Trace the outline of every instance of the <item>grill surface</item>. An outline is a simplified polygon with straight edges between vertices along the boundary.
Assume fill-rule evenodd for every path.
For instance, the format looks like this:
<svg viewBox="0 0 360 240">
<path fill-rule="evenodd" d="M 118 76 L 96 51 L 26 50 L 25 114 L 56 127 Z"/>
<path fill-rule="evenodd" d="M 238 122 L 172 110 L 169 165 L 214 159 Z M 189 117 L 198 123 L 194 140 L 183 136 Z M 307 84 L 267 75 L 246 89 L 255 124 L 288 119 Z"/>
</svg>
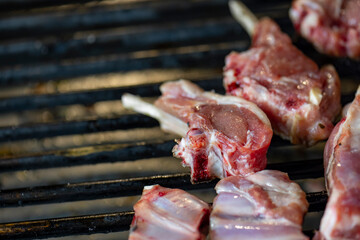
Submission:
<svg viewBox="0 0 360 240">
<path fill-rule="evenodd" d="M 67 1 L 20 0 L 16 1 L 0 0 L 0 112 L 1 116 L 0 123 L 0 239 L 28 239 L 57 237 L 92 234 L 90 239 L 125 239 L 133 215 L 132 207 L 145 185 L 158 184 L 169 187 L 186 189 L 210 202 L 214 195 L 213 188 L 217 181 L 191 185 L 188 170 L 180 167 L 180 161 L 171 157 L 174 135 L 163 133 L 155 120 L 123 109 L 119 100 L 124 92 L 128 92 L 146 97 L 151 101 L 160 94 L 159 86 L 162 82 L 182 78 L 193 80 L 204 89 L 224 93 L 221 74 L 225 56 L 232 50 L 242 51 L 249 47 L 250 41 L 245 32 L 231 17 L 225 0 L 155 1 L 95 1 L 91 0 Z M 277 169 L 289 173 L 290 178 L 298 181 L 307 192 L 307 197 L 310 204 L 309 213 L 305 219 L 304 232 L 311 237 L 318 224 L 328 196 L 317 179 L 323 177 L 322 153 L 324 142 L 308 149 L 293 145 L 275 136 L 268 153 L 268 169 Z M 334 64 L 342 80 L 342 104 L 350 102 L 360 81 L 360 63 L 347 59 L 333 59 L 319 54 L 305 41 L 295 34 L 287 15 L 290 1 L 281 0 L 271 1 L 244 1 L 258 17 L 269 16 L 275 19 L 284 31 L 292 36 L 295 44 L 319 64 Z M 100 236 L 95 233 L 109 233 Z"/>
</svg>

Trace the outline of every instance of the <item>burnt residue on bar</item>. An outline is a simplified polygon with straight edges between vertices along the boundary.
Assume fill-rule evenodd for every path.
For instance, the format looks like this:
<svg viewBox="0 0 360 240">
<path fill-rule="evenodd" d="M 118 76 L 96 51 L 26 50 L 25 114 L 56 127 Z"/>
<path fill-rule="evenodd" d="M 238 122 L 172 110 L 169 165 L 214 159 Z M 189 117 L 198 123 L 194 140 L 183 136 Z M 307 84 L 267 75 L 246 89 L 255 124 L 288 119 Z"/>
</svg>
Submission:
<svg viewBox="0 0 360 240">
<path fill-rule="evenodd" d="M 22 42 L 0 44 L 0 64 L 3 66 L 33 63 L 35 61 L 39 63 L 56 59 L 66 59 L 95 56 L 100 56 L 105 54 L 124 53 L 156 49 L 161 49 L 179 47 L 201 44 L 210 44 L 220 42 L 229 42 L 246 37 L 242 27 L 231 18 L 216 20 L 210 20 L 204 23 L 188 22 L 183 22 L 175 24 L 166 24 L 151 26 L 144 29 L 140 27 L 136 27 L 136 31 L 132 32 L 119 29 L 105 30 L 92 32 L 76 38 L 64 39 L 60 36 L 56 37 L 47 38 L 40 41 L 27 40 Z"/>
<path fill-rule="evenodd" d="M 135 212 L 120 212 L 118 213 L 101 214 L 85 216 L 50 219 L 31 221 L 0 224 L 0 234 L 3 239 L 22 239 L 43 238 L 67 236 L 71 235 L 80 234 L 109 233 L 107 232 L 123 231 L 128 230 Z M 327 192 L 317 192 L 315 193 L 308 193 L 306 197 L 310 205 L 309 212 L 324 210 L 327 200 Z M 313 234 L 313 230 L 304 231 L 305 235 L 312 236 Z"/>
<path fill-rule="evenodd" d="M 0 128 L 0 142 L 9 141 L 13 141 L 22 139 L 40 138 L 69 135 L 78 134 L 98 132 L 105 131 L 122 130 L 136 128 L 147 128 L 157 126 L 160 124 L 152 118 L 143 115 L 137 114 L 132 114 L 130 115 L 123 115 L 120 117 L 108 119 L 100 119 L 85 121 L 71 121 L 43 124 L 34 125 L 28 126 L 10 127 L 6 127 Z"/>
<path fill-rule="evenodd" d="M 171 156 L 171 151 L 176 142 L 173 141 L 168 141 L 161 143 L 138 143 L 134 145 L 126 146 L 116 144 L 98 147 L 90 151 L 86 151 L 86 154 L 79 154 L 83 149 L 76 149 L 57 151 L 46 154 L 22 157 L 9 158 L 0 160 L 0 172 L 4 172 L 50 168 L 59 167 L 73 166 L 106 163 L 126 161 L 130 161 L 155 157 L 160 157 Z"/>
<path fill-rule="evenodd" d="M 16 97 L 12 98 L 0 99 L 0 113 L 47 108 L 76 104 L 82 104 L 87 105 L 102 101 L 119 100 L 124 92 L 145 97 L 152 97 L 160 95 L 160 83 L 156 84 L 145 84 L 136 86 L 113 88 L 100 89 L 85 91 L 73 92 L 57 94 L 31 95 Z M 222 84 L 222 77 L 214 77 L 214 78 L 196 81 L 195 83 L 207 91 L 215 90 L 219 93 L 224 93 L 225 91 Z"/>
<path fill-rule="evenodd" d="M 186 189 L 192 189 L 213 188 L 218 180 L 214 180 L 209 183 L 192 184 L 190 180 L 190 174 L 186 173 L 176 174 L 137 178 L 89 182 L 44 186 L 18 189 L 0 190 L 0 206 L 5 207 L 37 204 L 84 200 L 89 200 L 101 198 L 128 196 L 140 194 L 144 186 L 158 184 L 166 187 Z M 268 164 L 268 169 L 275 169 L 287 172 L 292 180 L 308 178 L 315 178 L 323 176 L 322 171 L 322 160 L 308 160 L 288 163 Z M 308 167 L 308 162 L 311 163 L 311 167 Z"/>
<path fill-rule="evenodd" d="M 100 233 L 105 233 L 128 230 L 134 214 L 135 213 L 130 211 L 128 212 L 124 212 L 101 214 L 86 216 L 82 216 L 61 218 L 40 220 L 0 224 L 0 235 L 2 240 L 9 239 L 40 239 L 54 237 L 59 237 L 73 235 Z"/>
<path fill-rule="evenodd" d="M 95 199 L 139 195 L 142 191 L 144 186 L 159 184 L 164 187 L 179 188 L 186 190 L 194 189 L 213 188 L 218 180 L 214 180 L 209 183 L 192 184 L 190 181 L 190 174 L 186 173 L 181 174 L 177 174 L 125 179 L 121 179 L 101 181 L 77 183 L 71 184 L 72 183 L 65 184 L 39 187 L 35 187 L 19 189 L 1 190 L 0 193 L 0 206 L 3 207 L 17 206 L 47 203 L 52 203 Z"/>
<path fill-rule="evenodd" d="M 124 72 L 148 69 L 168 69 L 181 68 L 183 69 L 196 67 L 201 68 L 208 68 L 221 69 L 224 64 L 224 58 L 231 50 L 244 50 L 247 46 L 247 42 L 243 42 L 227 49 L 214 49 L 194 51 L 186 53 L 167 52 L 157 56 L 145 57 L 140 58 L 123 55 L 118 55 L 104 56 L 92 59 L 81 60 L 77 59 L 70 62 L 60 62 L 46 63 L 34 65 L 28 65 L 21 67 L 0 69 L 0 85 L 15 85 L 34 82 L 42 82 L 89 75 L 116 72 Z"/>
</svg>

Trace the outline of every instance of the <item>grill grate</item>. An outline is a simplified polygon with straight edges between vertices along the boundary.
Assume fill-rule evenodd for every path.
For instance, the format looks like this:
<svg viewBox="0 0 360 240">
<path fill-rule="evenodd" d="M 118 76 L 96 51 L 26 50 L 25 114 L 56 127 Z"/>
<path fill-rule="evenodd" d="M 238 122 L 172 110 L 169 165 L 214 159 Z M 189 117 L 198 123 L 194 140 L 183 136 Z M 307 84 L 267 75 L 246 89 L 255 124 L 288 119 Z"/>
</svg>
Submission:
<svg viewBox="0 0 360 240">
<path fill-rule="evenodd" d="M 171 150 L 174 145 L 174 135 L 161 133 L 158 123 L 151 118 L 121 109 L 119 102 L 122 94 L 126 92 L 147 97 L 151 100 L 160 94 L 159 89 L 161 82 L 181 77 L 193 80 L 204 89 L 224 93 L 221 74 L 225 56 L 232 50 L 242 51 L 248 49 L 250 41 L 244 31 L 230 16 L 226 0 L 161 1 L 157 0 L 102 1 L 84 0 L 68 2 L 63 0 L 50 1 L 36 0 L 16 1 L 0 0 L 0 79 L 0 164 L 0 216 L 4 219 L 0 225 L 0 239 L 32 239 L 127 231 L 133 215 L 131 205 L 99 209 L 67 215 L 62 213 L 60 205 L 66 203 L 73 204 L 74 208 L 85 202 L 138 196 L 145 185 L 159 184 L 166 187 L 181 188 L 199 194 L 205 191 L 211 192 L 217 181 L 191 185 L 188 169 L 168 168 L 163 164 L 164 158 L 179 166 L 179 160 L 171 159 Z M 323 177 L 322 153 L 324 142 L 308 150 L 291 144 L 275 136 L 270 146 L 268 169 L 277 169 L 289 173 L 290 178 L 296 180 L 308 189 L 307 198 L 310 204 L 310 214 L 323 211 L 327 199 L 326 192 L 311 186 L 312 179 Z M 295 44 L 320 65 L 330 63 L 335 65 L 342 79 L 342 104 L 349 103 L 353 98 L 355 89 L 360 81 L 360 64 L 348 59 L 333 59 L 319 54 L 306 42 L 295 35 L 288 17 L 289 0 L 263 1 L 243 1 L 259 16 L 269 16 L 275 19 L 285 32 L 293 36 Z M 21 212 L 27 205 L 37 209 L 42 208 L 44 203 L 59 209 L 61 213 L 50 216 L 37 215 L 14 217 L 6 215 L 6 210 Z M 95 173 L 103 164 L 120 164 L 125 170 L 119 173 Z M 311 237 L 318 226 L 317 221 L 309 223 L 304 232 Z M 28 180 L 43 171 L 50 174 L 32 183 Z M 55 173 L 64 176 L 56 181 L 50 176 Z M 88 167 L 94 168 L 95 177 L 86 172 Z M 127 166 L 138 162 L 140 166 L 127 170 Z M 142 165 L 151 165 L 156 165 L 142 170 Z M 78 176 L 69 177 L 75 171 Z"/>
</svg>

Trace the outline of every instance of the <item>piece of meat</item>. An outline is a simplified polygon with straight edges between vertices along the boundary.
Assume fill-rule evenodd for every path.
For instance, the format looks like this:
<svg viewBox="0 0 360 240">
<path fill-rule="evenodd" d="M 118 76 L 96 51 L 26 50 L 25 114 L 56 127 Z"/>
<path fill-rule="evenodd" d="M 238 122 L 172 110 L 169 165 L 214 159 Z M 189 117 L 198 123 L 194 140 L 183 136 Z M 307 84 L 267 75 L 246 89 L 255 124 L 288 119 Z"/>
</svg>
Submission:
<svg viewBox="0 0 360 240">
<path fill-rule="evenodd" d="M 264 112 L 254 104 L 240 98 L 229 96 L 224 96 L 209 92 L 205 92 L 197 86 L 187 81 L 181 80 L 181 81 L 165 83 L 161 87 L 162 95 L 155 103 L 155 105 L 167 112 L 176 116 L 188 124 L 190 128 L 186 135 L 178 143 L 173 150 L 174 156 L 183 159 L 183 166 L 191 166 L 191 178 L 193 182 L 206 181 L 216 177 L 221 178 L 237 175 L 244 175 L 264 169 L 266 165 L 266 153 L 272 137 L 272 131 L 270 123 Z"/>
<path fill-rule="evenodd" d="M 200 240 L 205 239 L 207 234 L 210 210 L 209 205 L 196 197 L 182 190 L 165 188 L 158 185 L 144 187 L 142 197 L 134 206 L 135 215 L 131 224 L 129 240 L 142 240 L 147 239 L 166 240 L 170 239 L 175 240 Z"/>
<path fill-rule="evenodd" d="M 242 53 L 232 52 L 226 58 L 226 65 L 224 69 L 224 83 L 227 93 L 244 98 L 257 104 L 267 115 L 270 120 L 275 133 L 295 144 L 313 145 L 318 141 L 327 139 L 333 128 L 332 122 L 341 109 L 340 100 L 340 81 L 336 72 L 332 66 L 326 66 L 319 69 L 315 62 L 307 57 L 292 44 L 290 38 L 282 32 L 276 23 L 268 18 L 264 18 L 259 21 L 254 32 L 251 49 Z"/>
<path fill-rule="evenodd" d="M 275 239 L 298 240 L 309 239 L 302 232 L 301 224 L 302 226 L 303 217 L 307 210 L 308 206 L 306 195 L 298 185 L 290 180 L 287 174 L 276 170 L 264 170 L 245 177 L 238 176 L 234 176 L 222 179 L 215 187 L 218 194 L 213 203 L 213 209 L 210 216 L 210 236 L 212 240 L 260 239 Z"/>
<path fill-rule="evenodd" d="M 323 239 L 331 240 L 336 239 L 360 239 L 360 148 L 360 87 L 359 87 L 354 100 L 347 111 L 345 118 L 336 125 L 326 145 L 324 152 L 324 162 L 326 182 L 329 195 L 329 199 L 325 211 L 324 215 L 321 221 L 320 230 Z"/>
<path fill-rule="evenodd" d="M 343 57 L 347 56 L 351 58 L 360 58 L 360 0 L 294 0 L 290 12 L 290 17 L 294 24 L 296 30 L 305 38 L 311 42 L 320 52 L 335 56 Z"/>
</svg>

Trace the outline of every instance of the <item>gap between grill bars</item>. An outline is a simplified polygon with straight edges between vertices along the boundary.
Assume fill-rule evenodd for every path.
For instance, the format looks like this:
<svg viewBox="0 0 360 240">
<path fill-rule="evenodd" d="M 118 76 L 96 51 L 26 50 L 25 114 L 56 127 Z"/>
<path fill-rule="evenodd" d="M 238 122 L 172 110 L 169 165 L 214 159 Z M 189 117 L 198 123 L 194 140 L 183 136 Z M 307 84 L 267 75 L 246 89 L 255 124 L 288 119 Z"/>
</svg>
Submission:
<svg viewBox="0 0 360 240">
<path fill-rule="evenodd" d="M 64 236 L 78 234 L 83 234 L 98 233 L 116 231 L 123 231 L 128 229 L 134 213 L 130 211 L 131 212 L 122 212 L 106 214 L 100 214 L 88 216 L 83 216 L 63 218 L 12 223 L 0 224 L 0 232 L 2 235 L 2 239 L 32 239 L 33 237 L 40 238 L 45 238 L 57 236 Z M 311 193 L 307 194 L 307 199 L 310 204 L 309 212 L 323 210 L 327 201 L 327 196 L 326 192 L 319 192 L 315 193 Z M 312 230 L 308 230 L 303 232 L 311 238 L 314 234 Z"/>
<path fill-rule="evenodd" d="M 125 131 L 154 129 L 159 132 L 158 122 L 148 117 L 123 111 L 114 111 L 109 114 L 100 115 L 95 105 L 102 104 L 108 108 L 121 108 L 112 102 L 120 99 L 123 93 L 128 92 L 145 97 L 154 98 L 160 94 L 159 87 L 162 82 L 187 76 L 202 88 L 224 94 L 222 82 L 222 70 L 225 56 L 232 50 L 242 51 L 250 47 L 249 39 L 242 28 L 230 16 L 226 0 L 197 0 L 185 1 L 176 0 L 164 1 L 152 0 L 106 1 L 80 0 L 69 2 L 61 0 L 48 1 L 40 0 L 0 0 L 0 36 L 0 117 L 11 120 L 0 128 L 0 175 L 34 174 L 38 171 L 63 171 L 77 167 L 97 167 L 102 164 L 123 164 L 171 157 L 171 150 L 175 143 L 170 135 L 143 139 L 131 136 L 132 132 L 121 139 L 108 139 L 106 134 L 118 130 Z M 188 173 L 169 173 L 164 168 L 164 172 L 142 176 L 142 171 L 135 176 L 111 175 L 111 178 L 89 179 L 74 181 L 63 179 L 59 182 L 46 182 L 39 184 L 5 188 L 0 189 L 0 209 L 20 211 L 28 206 L 38 208 L 47 204 L 54 207 L 64 203 L 75 204 L 85 201 L 93 201 L 138 196 L 145 185 L 158 184 L 168 187 L 185 189 L 191 191 L 212 190 L 217 180 L 207 183 L 192 185 Z M 0 223 L 0 239 L 28 239 L 86 235 L 97 233 L 119 232 L 128 230 L 134 212 L 122 209 L 118 210 L 33 218 L 38 220 L 19 220 Z M 319 64 L 334 63 L 347 88 L 342 93 L 342 104 L 349 103 L 353 98 L 354 90 L 360 79 L 360 63 L 347 59 L 332 59 L 319 54 L 305 41 L 293 34 L 293 28 L 288 18 L 289 0 L 264 1 L 243 0 L 258 16 L 269 16 L 274 18 L 285 32 L 291 35 L 296 45 Z M 323 177 L 322 149 L 308 150 L 300 149 L 274 136 L 270 149 L 268 169 L 277 169 L 288 173 L 291 179 L 302 181 Z M 323 210 L 327 199 L 326 192 L 315 190 L 306 194 L 310 205 L 309 212 L 315 213 Z M 45 146 L 44 141 L 56 142 L 57 138 L 66 141 L 78 134 L 86 138 L 92 133 L 102 135 L 105 140 L 92 141 L 76 144 Z M 275 158 L 282 153 L 299 157 L 287 162 L 277 162 Z M 167 74 L 161 81 L 148 75 L 151 71 Z M 81 113 L 78 118 L 69 118 L 68 110 L 74 108 Z M 124 81 L 132 74 L 142 80 L 135 84 Z M 303 231 L 311 237 L 318 225 L 314 224 Z M 114 74 L 118 78 L 115 85 L 108 83 L 108 74 Z M 65 81 L 70 86 L 66 91 L 60 90 Z M 72 86 L 85 85 L 73 91 Z M 36 150 L 32 149 L 34 141 L 38 146 Z M 180 160 L 172 159 L 175 163 L 180 165 Z M 92 84 L 101 86 L 93 89 Z"/>
</svg>

